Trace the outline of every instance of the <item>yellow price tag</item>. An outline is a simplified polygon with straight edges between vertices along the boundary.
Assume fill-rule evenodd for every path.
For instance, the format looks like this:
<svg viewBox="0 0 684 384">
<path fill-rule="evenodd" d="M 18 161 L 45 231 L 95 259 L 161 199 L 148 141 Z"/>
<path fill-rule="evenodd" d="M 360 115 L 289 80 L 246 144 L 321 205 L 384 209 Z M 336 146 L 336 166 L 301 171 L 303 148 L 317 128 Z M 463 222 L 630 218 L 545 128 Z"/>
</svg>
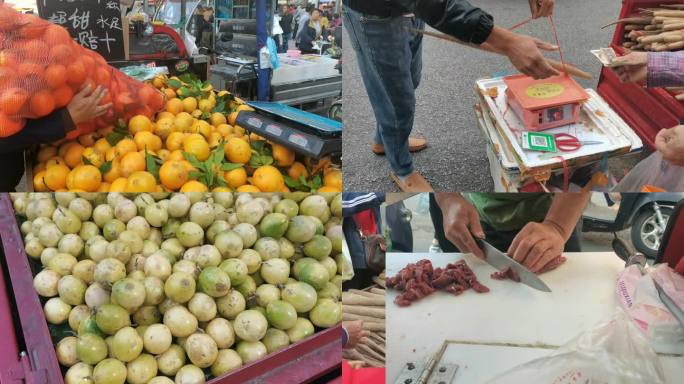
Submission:
<svg viewBox="0 0 684 384">
<path fill-rule="evenodd" d="M 526 90 L 526 95 L 531 98 L 540 99 L 546 99 L 555 97 L 560 95 L 564 92 L 565 88 L 563 85 L 556 83 L 542 83 L 529 86 Z"/>
</svg>

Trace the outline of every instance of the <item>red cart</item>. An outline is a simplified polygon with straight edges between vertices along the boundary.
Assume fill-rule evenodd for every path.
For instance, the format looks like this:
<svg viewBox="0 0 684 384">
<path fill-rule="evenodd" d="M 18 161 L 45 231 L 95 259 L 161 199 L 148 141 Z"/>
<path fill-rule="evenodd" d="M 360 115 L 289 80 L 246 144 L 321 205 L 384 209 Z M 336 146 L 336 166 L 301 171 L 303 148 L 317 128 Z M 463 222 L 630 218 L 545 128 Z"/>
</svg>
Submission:
<svg viewBox="0 0 684 384">
<path fill-rule="evenodd" d="M 0 238 L 2 242 L 2 250 L 0 260 L 0 384 L 63 384 L 63 370 L 58 363 L 49 329 L 42 308 L 41 300 L 33 288 L 33 275 L 30 263 L 24 249 L 21 233 L 15 217 L 11 200 L 7 193 L 1 193 L 0 198 Z M 208 384 L 234 384 L 243 383 L 276 384 L 319 383 L 341 383 L 341 327 L 337 326 L 317 333 L 306 339 L 221 377 L 212 379 Z"/>
<path fill-rule="evenodd" d="M 660 129 L 672 127 L 679 124 L 684 117 L 684 104 L 676 99 L 663 88 L 646 89 L 640 85 L 621 83 L 617 76 L 609 68 L 602 68 L 597 91 L 625 121 L 634 129 L 649 148 L 654 149 L 655 136 Z M 624 18 L 637 13 L 639 8 L 656 7 L 661 4 L 680 3 L 682 1 L 670 0 L 624 0 L 619 18 Z M 621 46 L 625 32 L 623 24 L 618 24 L 610 46 L 619 54 L 623 53 L 625 49 Z"/>
</svg>

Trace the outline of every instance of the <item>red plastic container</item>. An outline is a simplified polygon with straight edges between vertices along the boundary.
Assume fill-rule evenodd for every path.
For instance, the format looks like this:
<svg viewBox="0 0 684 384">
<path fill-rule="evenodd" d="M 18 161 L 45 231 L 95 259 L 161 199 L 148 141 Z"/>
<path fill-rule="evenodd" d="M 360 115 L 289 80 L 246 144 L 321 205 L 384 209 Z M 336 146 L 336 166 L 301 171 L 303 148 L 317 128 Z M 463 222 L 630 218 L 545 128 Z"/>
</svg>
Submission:
<svg viewBox="0 0 684 384">
<path fill-rule="evenodd" d="M 581 103 L 589 98 L 588 94 L 570 77 L 566 75 L 560 75 L 541 80 L 536 80 L 524 75 L 514 75 L 503 78 L 507 86 L 506 93 L 508 105 L 524 123 L 526 129 L 533 131 L 540 131 L 578 122 Z"/>
<path fill-rule="evenodd" d="M 677 100 L 665 90 L 660 88 L 647 89 L 640 85 L 629 83 L 621 83 L 613 71 L 607 68 L 602 68 L 597 91 L 626 122 L 633 128 L 649 148 L 654 149 L 654 142 L 656 133 L 663 128 L 669 128 L 679 124 L 684 117 L 684 104 Z M 661 4 L 680 3 L 682 1 L 664 0 L 641 0 L 637 1 L 623 0 L 623 4 L 619 18 L 624 18 L 637 13 L 639 8 L 656 7 Z M 618 54 L 622 54 L 624 50 L 621 45 L 625 33 L 623 24 L 618 24 L 615 31 L 611 45 Z"/>
<path fill-rule="evenodd" d="M 33 288 L 33 275 L 28 258 L 25 253 L 21 234 L 16 221 L 11 200 L 7 193 L 1 193 L 0 198 L 0 234 L 5 260 L 0 260 L 0 355 L 0 384 L 63 384 L 63 375 L 55 354 L 53 344 L 39 297 Z M 271 384 L 287 384 L 310 383 L 324 376 L 328 378 L 341 368 L 341 326 L 318 332 L 306 339 L 224 376 L 212 379 L 208 384 L 237 384 L 248 383 Z M 332 384 L 342 381 L 338 377 L 326 380 Z M 13 313 L 17 314 L 16 322 L 12 317 Z"/>
</svg>

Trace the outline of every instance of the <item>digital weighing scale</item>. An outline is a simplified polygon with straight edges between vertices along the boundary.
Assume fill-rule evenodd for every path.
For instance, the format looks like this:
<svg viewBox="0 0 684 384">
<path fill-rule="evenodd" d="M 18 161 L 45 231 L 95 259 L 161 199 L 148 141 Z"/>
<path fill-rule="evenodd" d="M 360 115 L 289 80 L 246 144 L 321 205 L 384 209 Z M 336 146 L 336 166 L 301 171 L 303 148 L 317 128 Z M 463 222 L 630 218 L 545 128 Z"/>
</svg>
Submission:
<svg viewBox="0 0 684 384">
<path fill-rule="evenodd" d="M 303 155 L 316 159 L 331 155 L 340 155 L 342 150 L 342 123 L 279 103 L 254 101 L 246 103 L 256 111 L 243 111 L 238 114 L 236 124 L 247 130 L 278 144 L 283 145 Z"/>
<path fill-rule="evenodd" d="M 555 76 L 542 80 L 535 80 L 524 75 L 516 75 L 503 78 L 506 85 L 506 95 L 508 104 L 529 131 L 539 131 L 576 123 L 580 120 L 580 114 L 581 104 L 589 99 L 589 95 L 570 76 L 564 75 Z"/>
</svg>

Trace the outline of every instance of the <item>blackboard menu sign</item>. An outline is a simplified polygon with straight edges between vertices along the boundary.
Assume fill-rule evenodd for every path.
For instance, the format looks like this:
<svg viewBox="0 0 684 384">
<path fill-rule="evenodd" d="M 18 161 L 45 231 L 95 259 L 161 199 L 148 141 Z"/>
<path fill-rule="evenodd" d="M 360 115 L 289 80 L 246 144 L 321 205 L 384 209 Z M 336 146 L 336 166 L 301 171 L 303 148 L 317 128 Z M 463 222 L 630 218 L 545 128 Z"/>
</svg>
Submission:
<svg viewBox="0 0 684 384">
<path fill-rule="evenodd" d="M 67 29 L 76 42 L 89 49 L 96 51 L 108 61 L 125 60 L 124 38 L 122 24 L 122 18 L 119 1 L 105 0 L 38 0 L 37 3 L 40 17 Z"/>
</svg>

